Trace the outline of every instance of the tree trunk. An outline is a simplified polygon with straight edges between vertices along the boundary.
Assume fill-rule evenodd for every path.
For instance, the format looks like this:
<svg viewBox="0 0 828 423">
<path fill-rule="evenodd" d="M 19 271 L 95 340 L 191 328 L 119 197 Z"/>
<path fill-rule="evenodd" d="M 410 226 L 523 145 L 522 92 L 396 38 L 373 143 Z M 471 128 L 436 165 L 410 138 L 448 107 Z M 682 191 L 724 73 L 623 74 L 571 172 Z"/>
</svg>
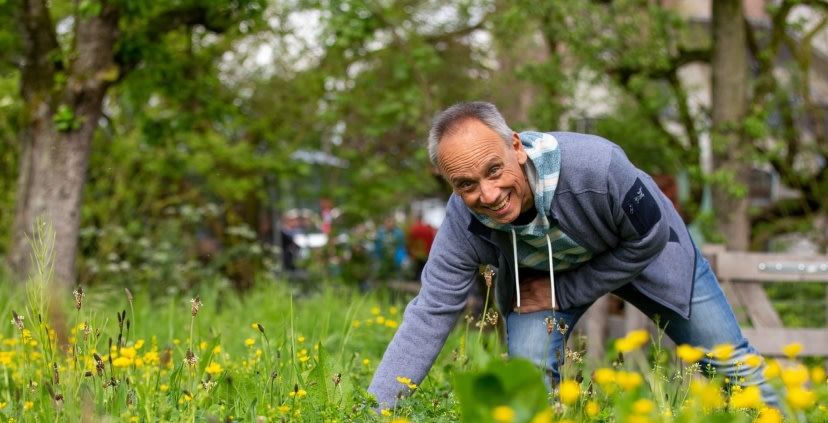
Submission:
<svg viewBox="0 0 828 423">
<path fill-rule="evenodd" d="M 746 33 L 744 25 L 742 0 L 717 0 L 713 2 L 713 45 L 712 72 L 712 134 L 714 171 L 727 171 L 732 173 L 731 183 L 716 183 L 713 188 L 713 197 L 717 228 L 726 241 L 727 248 L 734 250 L 746 250 L 749 244 L 750 228 L 748 212 L 749 200 L 747 195 L 738 198 L 731 193 L 731 186 L 748 186 L 750 175 L 750 162 L 744 147 L 744 137 L 741 125 L 746 113 L 747 55 Z"/>
<path fill-rule="evenodd" d="M 9 261 L 19 277 L 24 278 L 32 269 L 32 251 L 29 243 L 38 218 L 52 224 L 55 231 L 54 258 L 54 275 L 57 282 L 65 287 L 75 283 L 75 265 L 83 190 L 93 135 L 102 114 L 103 99 L 107 89 L 117 76 L 113 59 L 113 52 L 118 33 L 118 12 L 105 6 L 97 16 L 75 17 L 75 50 L 63 57 L 61 53 L 46 1 L 32 0 L 24 3 L 19 20 L 24 49 L 25 63 L 21 73 L 21 93 L 28 111 L 28 119 L 20 137 L 22 144 L 16 195 L 16 206 Z M 67 76 L 62 84 L 54 78 L 59 71 Z"/>
</svg>

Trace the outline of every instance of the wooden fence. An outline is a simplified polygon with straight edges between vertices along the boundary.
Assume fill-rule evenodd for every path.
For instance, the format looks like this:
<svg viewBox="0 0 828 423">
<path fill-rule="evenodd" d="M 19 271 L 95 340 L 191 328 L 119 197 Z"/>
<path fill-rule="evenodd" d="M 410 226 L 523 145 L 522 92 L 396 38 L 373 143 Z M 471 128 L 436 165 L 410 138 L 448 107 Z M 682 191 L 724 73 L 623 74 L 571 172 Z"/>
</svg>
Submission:
<svg viewBox="0 0 828 423">
<path fill-rule="evenodd" d="M 828 357 L 828 321 L 822 327 L 806 328 L 785 328 L 764 289 L 764 284 L 771 282 L 786 283 L 819 282 L 826 284 L 825 296 L 826 316 L 828 320 L 828 255 L 808 255 L 728 251 L 721 245 L 707 245 L 703 250 L 719 280 L 742 326 L 743 334 L 762 355 L 783 357 L 782 347 L 797 342 L 803 345 L 802 356 Z M 586 335 L 588 356 L 597 360 L 603 356 L 607 340 L 619 337 L 632 330 L 645 328 L 656 334 L 655 327 L 644 314 L 631 306 L 626 306 L 622 315 L 608 314 L 608 303 L 621 300 L 606 296 L 594 304 L 582 319 L 577 330 Z M 666 348 L 673 345 L 667 340 Z"/>
</svg>

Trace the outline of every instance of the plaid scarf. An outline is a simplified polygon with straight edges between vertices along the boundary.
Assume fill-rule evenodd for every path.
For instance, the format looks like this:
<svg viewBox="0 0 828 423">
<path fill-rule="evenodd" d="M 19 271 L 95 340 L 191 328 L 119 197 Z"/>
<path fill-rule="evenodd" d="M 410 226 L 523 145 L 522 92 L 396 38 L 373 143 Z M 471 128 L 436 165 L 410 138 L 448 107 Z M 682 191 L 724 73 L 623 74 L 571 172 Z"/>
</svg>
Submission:
<svg viewBox="0 0 828 423">
<path fill-rule="evenodd" d="M 534 220 L 526 225 L 499 224 L 486 216 L 472 211 L 473 215 L 486 226 L 496 230 L 508 232 L 514 230 L 518 240 L 518 260 L 521 266 L 542 270 L 549 270 L 549 259 L 545 235 L 549 235 L 552 245 L 554 270 L 562 270 L 570 268 L 589 259 L 592 255 L 562 232 L 552 218 L 550 212 L 560 172 L 560 152 L 557 141 L 551 134 L 527 131 L 519 134 L 522 143 L 529 159 L 523 167 L 534 195 L 535 208 L 538 212 Z"/>
</svg>

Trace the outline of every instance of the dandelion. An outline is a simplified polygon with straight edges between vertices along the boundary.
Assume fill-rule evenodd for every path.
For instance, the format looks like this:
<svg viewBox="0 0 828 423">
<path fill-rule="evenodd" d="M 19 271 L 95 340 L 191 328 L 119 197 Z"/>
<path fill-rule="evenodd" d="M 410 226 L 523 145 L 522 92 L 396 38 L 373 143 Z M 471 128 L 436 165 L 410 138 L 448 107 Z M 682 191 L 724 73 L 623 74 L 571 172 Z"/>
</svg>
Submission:
<svg viewBox="0 0 828 423">
<path fill-rule="evenodd" d="M 803 364 L 797 364 L 792 367 L 787 368 L 783 370 L 781 374 L 781 378 L 785 386 L 790 387 L 797 387 L 802 385 L 808 381 L 809 374 L 808 370 Z"/>
<path fill-rule="evenodd" d="M 745 365 L 751 368 L 757 368 L 761 366 L 763 362 L 763 360 L 761 356 L 754 354 L 748 354 L 744 357 L 744 361 Z"/>
<path fill-rule="evenodd" d="M 244 342 L 245 345 L 248 346 L 253 346 L 255 344 L 255 340 L 251 338 L 247 338 Z"/>
<path fill-rule="evenodd" d="M 676 353 L 679 358 L 687 364 L 692 364 L 697 362 L 701 360 L 705 355 L 704 351 L 700 348 L 696 347 L 686 344 L 681 344 L 676 349 Z"/>
<path fill-rule="evenodd" d="M 785 355 L 790 359 L 795 359 L 801 352 L 803 348 L 803 344 L 796 342 L 789 344 L 784 346 L 782 350 Z"/>
<path fill-rule="evenodd" d="M 385 409 L 382 409 L 381 411 L 381 415 L 385 417 L 389 417 L 393 415 L 392 414 L 389 410 Z"/>
<path fill-rule="evenodd" d="M 647 330 L 641 329 L 629 333 L 623 338 L 616 340 L 615 347 L 620 353 L 627 353 L 639 348 L 645 344 L 649 339 L 649 333 Z"/>
<path fill-rule="evenodd" d="M 300 389 L 292 391 L 289 394 L 290 397 L 294 397 L 299 398 L 303 397 L 307 395 L 307 392 L 303 389 Z"/>
<path fill-rule="evenodd" d="M 721 344 L 714 346 L 712 351 L 707 355 L 720 361 L 724 361 L 730 358 L 733 354 L 734 350 L 734 346 L 730 344 Z"/>
<path fill-rule="evenodd" d="M 576 381 L 572 380 L 565 380 L 560 383 L 559 389 L 559 395 L 561 402 L 568 405 L 572 404 L 576 402 L 580 394 L 580 386 Z"/>
<path fill-rule="evenodd" d="M 639 373 L 635 372 L 631 372 L 621 371 L 616 374 L 616 381 L 620 387 L 626 390 L 631 390 L 636 388 L 640 386 L 643 382 L 643 376 Z"/>
<path fill-rule="evenodd" d="M 413 383 L 412 382 L 410 378 L 398 376 L 396 379 L 398 382 L 403 384 L 412 389 L 412 390 L 417 388 L 417 384 Z"/>
<path fill-rule="evenodd" d="M 206 373 L 213 375 L 220 374 L 223 370 L 223 369 L 220 364 L 219 364 L 215 362 L 211 362 L 207 367 L 205 370 Z"/>
<path fill-rule="evenodd" d="M 25 401 L 23 405 L 24 410 L 29 410 L 33 408 L 34 407 L 34 403 L 31 401 Z"/>
<path fill-rule="evenodd" d="M 493 420 L 499 423 L 509 423 L 514 422 L 516 415 L 515 411 L 511 407 L 504 405 L 495 407 L 492 411 L 492 416 Z"/>
<path fill-rule="evenodd" d="M 755 421 L 755 423 L 783 423 L 783 417 L 780 410 L 776 408 L 772 407 L 765 407 L 760 411 L 759 415 Z"/>
<path fill-rule="evenodd" d="M 764 406 L 764 404 L 761 398 L 761 390 L 756 386 L 748 386 L 733 393 L 730 399 L 730 406 L 737 409 L 749 408 L 750 409 L 759 409 Z"/>
<path fill-rule="evenodd" d="M 593 379 L 599 386 L 606 387 L 610 385 L 615 382 L 616 378 L 616 371 L 610 368 L 598 368 L 593 373 Z"/>
<path fill-rule="evenodd" d="M 710 410 L 720 408 L 724 406 L 724 399 L 722 395 L 720 387 L 710 383 L 694 380 L 690 386 L 690 391 L 695 397 L 701 401 L 702 407 L 706 410 Z"/>
<path fill-rule="evenodd" d="M 786 396 L 787 403 L 795 410 L 806 410 L 812 408 L 816 403 L 816 395 L 814 392 L 801 387 L 789 387 Z"/>
<path fill-rule="evenodd" d="M 585 412 L 588 417 L 595 417 L 599 414 L 600 410 L 600 406 L 597 401 L 593 400 L 588 400 L 590 401 L 587 401 L 584 408 Z"/>
<path fill-rule="evenodd" d="M 782 371 L 780 363 L 776 360 L 770 360 L 765 368 L 763 372 L 763 376 L 767 379 L 772 379 L 780 376 Z"/>
<path fill-rule="evenodd" d="M 555 412 L 553 408 L 546 408 L 532 418 L 531 423 L 548 423 L 553 421 L 554 416 Z"/>
<path fill-rule="evenodd" d="M 652 412 L 655 408 L 655 404 L 651 400 L 644 398 L 635 401 L 633 405 L 633 409 L 635 413 L 640 414 L 648 414 Z"/>
<path fill-rule="evenodd" d="M 816 366 L 811 369 L 811 379 L 814 384 L 817 385 L 825 384 L 827 382 L 826 377 L 826 370 L 820 366 Z"/>
<path fill-rule="evenodd" d="M 286 413 L 290 411 L 290 406 L 286 405 L 281 405 L 277 407 L 277 410 L 282 413 Z"/>
<path fill-rule="evenodd" d="M 370 365 L 370 360 L 366 358 L 365 360 L 364 358 L 362 362 L 364 366 L 366 366 Z"/>
<path fill-rule="evenodd" d="M 371 314 L 375 315 L 379 315 L 381 312 L 380 308 L 378 307 L 372 307 L 371 310 Z"/>
</svg>

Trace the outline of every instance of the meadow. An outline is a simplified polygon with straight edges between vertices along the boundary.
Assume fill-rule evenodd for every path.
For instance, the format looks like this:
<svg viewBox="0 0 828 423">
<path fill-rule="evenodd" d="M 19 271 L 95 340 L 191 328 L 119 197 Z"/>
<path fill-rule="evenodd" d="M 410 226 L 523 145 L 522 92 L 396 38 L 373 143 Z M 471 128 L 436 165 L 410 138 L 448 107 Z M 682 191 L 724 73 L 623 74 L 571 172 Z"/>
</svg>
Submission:
<svg viewBox="0 0 828 423">
<path fill-rule="evenodd" d="M 220 279 L 204 281 L 192 289 L 171 289 L 165 295 L 149 294 L 160 289 L 112 285 L 63 291 L 54 285 L 47 260 L 40 260 L 39 272 L 24 283 L 6 278 L 0 282 L 0 310 L 9 323 L 0 326 L 0 422 L 221 422 L 453 422 L 546 422 L 550 421 L 631 422 L 828 422 L 828 388 L 824 364 L 807 364 L 798 358 L 800 345 L 785 346 L 786 360 L 770 360 L 766 374 L 782 392 L 783 410 L 764 407 L 756 387 L 733 388 L 697 363 L 705 353 L 725 357 L 730 353 L 727 344 L 707 352 L 686 344 L 669 351 L 645 331 L 635 331 L 613 342 L 603 363 L 587 363 L 576 339 L 567 351 L 562 381 L 548 394 L 539 370 L 525 361 L 506 359 L 498 318 L 492 314 L 462 316 L 428 377 L 418 386 L 401 373 L 397 379 L 401 387 L 415 391 L 395 409 L 375 413 L 376 401 L 365 391 L 385 348 L 402 321 L 408 296 L 383 289 L 364 291 L 332 281 L 302 286 L 263 276 L 250 291 L 240 295 Z M 744 362 L 744 366 L 756 365 L 760 357 Z"/>
</svg>

